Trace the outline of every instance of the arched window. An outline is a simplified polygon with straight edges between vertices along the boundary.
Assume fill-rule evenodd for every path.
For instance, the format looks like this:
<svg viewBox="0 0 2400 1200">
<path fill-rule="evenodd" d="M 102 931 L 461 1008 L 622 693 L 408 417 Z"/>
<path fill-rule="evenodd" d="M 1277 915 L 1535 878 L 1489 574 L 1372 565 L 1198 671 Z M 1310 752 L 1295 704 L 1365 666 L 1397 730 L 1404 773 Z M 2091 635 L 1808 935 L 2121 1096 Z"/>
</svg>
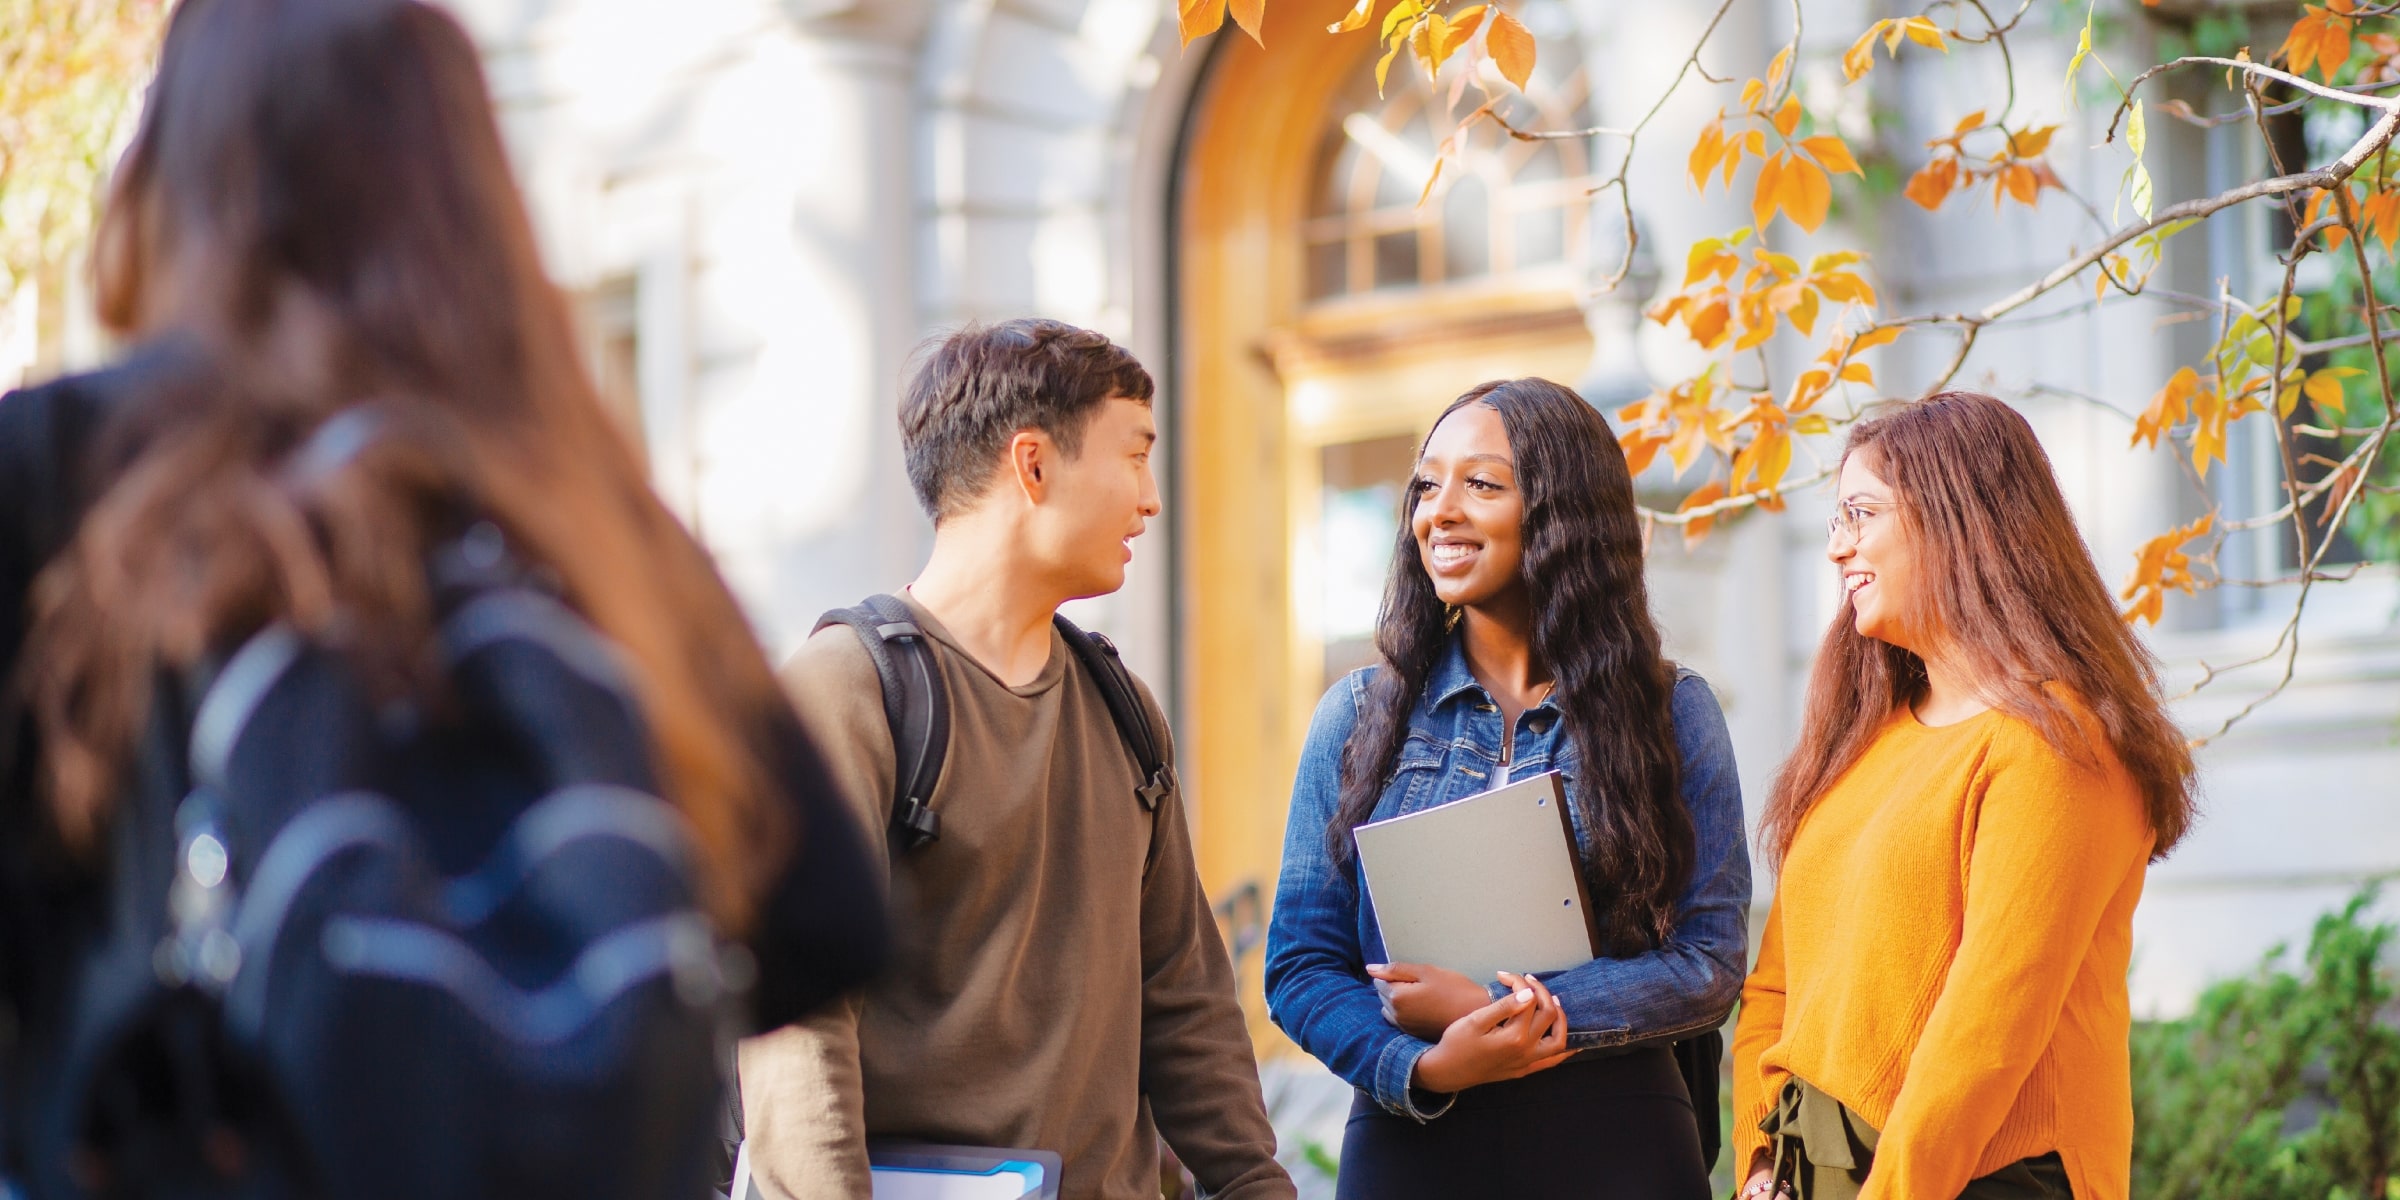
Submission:
<svg viewBox="0 0 2400 1200">
<path fill-rule="evenodd" d="M 1328 110 L 1329 123 L 1318 156 L 1318 181 L 1304 237 L 1308 250 L 1308 297 L 1312 302 L 1390 289 L 1418 288 L 1580 266 L 1589 260 L 1593 177 L 1590 143 L 1583 139 L 1519 141 L 1489 122 L 1478 122 L 1420 206 L 1440 143 L 1481 100 L 1472 85 L 1450 111 L 1451 78 L 1431 84 L 1402 57 L 1392 68 L 1384 96 L 1378 99 L 1371 72 L 1358 72 L 1355 83 Z M 1538 68 L 1527 94 L 1508 96 L 1500 112 L 1518 129 L 1569 130 L 1589 126 L 1588 84 L 1580 62 L 1568 73 Z"/>
</svg>

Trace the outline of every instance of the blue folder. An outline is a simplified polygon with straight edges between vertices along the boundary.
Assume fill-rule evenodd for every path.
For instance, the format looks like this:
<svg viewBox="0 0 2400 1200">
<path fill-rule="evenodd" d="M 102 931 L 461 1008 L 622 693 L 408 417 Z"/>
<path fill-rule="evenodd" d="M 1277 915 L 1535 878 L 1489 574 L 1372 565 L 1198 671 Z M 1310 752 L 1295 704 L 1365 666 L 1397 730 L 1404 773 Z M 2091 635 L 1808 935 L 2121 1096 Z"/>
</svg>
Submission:
<svg viewBox="0 0 2400 1200">
<path fill-rule="evenodd" d="M 1063 1161 L 1055 1152 L 878 1141 L 868 1144 L 875 1200 L 1057 1200 Z"/>
</svg>

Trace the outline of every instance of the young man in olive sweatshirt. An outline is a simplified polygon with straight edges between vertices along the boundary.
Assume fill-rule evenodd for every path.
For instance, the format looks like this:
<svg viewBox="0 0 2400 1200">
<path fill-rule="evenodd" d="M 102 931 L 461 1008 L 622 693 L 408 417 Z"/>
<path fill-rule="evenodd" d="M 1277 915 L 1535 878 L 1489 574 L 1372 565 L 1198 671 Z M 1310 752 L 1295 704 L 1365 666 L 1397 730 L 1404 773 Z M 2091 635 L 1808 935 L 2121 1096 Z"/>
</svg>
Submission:
<svg viewBox="0 0 2400 1200">
<path fill-rule="evenodd" d="M 909 477 L 937 532 L 929 564 L 901 597 L 932 645 L 950 700 L 947 757 L 930 802 L 941 823 L 935 841 L 904 849 L 891 830 L 896 749 L 873 662 L 852 628 L 830 625 L 808 640 L 784 670 L 789 690 L 864 828 L 880 831 L 887 855 L 895 948 L 885 977 L 823 1016 L 745 1042 L 738 1062 L 754 1181 L 776 1200 L 868 1200 L 867 1137 L 1055 1151 L 1064 1157 L 1062 1197 L 1075 1200 L 1157 1200 L 1159 1134 L 1213 1198 L 1284 1200 L 1296 1192 L 1278 1163 L 1230 965 L 1197 874 L 1180 793 L 1148 810 L 1135 794 L 1144 781 L 1096 681 L 1051 624 L 1060 603 L 1121 588 L 1133 541 L 1161 508 L 1150 460 L 1156 437 L 1148 372 L 1106 337 L 1054 321 L 1020 320 L 956 332 L 932 349 L 906 390 L 900 416 Z M 1140 704 L 1162 740 L 1167 725 L 1145 686 Z"/>
</svg>

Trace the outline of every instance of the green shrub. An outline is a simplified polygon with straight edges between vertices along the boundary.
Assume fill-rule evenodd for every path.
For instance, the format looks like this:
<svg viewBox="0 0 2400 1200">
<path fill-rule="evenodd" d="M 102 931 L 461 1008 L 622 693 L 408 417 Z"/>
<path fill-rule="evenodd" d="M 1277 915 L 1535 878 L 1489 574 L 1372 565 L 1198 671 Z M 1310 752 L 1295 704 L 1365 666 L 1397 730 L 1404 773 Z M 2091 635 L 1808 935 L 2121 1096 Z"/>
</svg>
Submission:
<svg viewBox="0 0 2400 1200">
<path fill-rule="evenodd" d="M 2396 927 L 2364 916 L 2377 894 L 2371 887 L 2317 922 L 2299 974 L 2286 968 L 2287 948 L 2271 951 L 2254 974 L 2208 988 L 2190 1018 L 2136 1024 L 2132 1040 L 2135 1128 L 2133 1195 L 2148 1200 L 2400 1200 L 2400 1032 L 2392 1024 L 2395 979 L 2387 959 Z"/>
</svg>

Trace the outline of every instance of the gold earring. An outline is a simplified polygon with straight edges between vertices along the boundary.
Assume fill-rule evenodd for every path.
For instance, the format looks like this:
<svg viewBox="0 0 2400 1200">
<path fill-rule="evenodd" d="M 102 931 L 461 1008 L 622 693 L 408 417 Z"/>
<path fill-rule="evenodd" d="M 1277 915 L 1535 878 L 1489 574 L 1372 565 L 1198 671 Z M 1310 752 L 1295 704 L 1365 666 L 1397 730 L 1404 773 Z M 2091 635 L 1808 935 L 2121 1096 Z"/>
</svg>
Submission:
<svg viewBox="0 0 2400 1200">
<path fill-rule="evenodd" d="M 1446 613 L 1444 625 L 1446 633 L 1455 630 L 1463 618 L 1463 609 L 1457 606 L 1446 606 Z"/>
</svg>

